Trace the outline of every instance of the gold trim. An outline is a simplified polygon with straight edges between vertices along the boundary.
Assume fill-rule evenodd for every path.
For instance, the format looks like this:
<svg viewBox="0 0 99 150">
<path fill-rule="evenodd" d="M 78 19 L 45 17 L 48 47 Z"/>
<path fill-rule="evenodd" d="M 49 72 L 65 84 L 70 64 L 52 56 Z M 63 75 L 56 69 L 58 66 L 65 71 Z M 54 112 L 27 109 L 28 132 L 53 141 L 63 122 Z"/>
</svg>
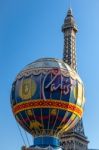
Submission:
<svg viewBox="0 0 99 150">
<path fill-rule="evenodd" d="M 62 101 L 58 100 L 45 100 L 47 101 L 43 100 L 28 100 L 30 101 L 25 101 L 15 105 L 13 108 L 13 112 L 15 115 L 20 112 L 23 111 L 30 109 L 43 108 L 48 108 L 59 109 L 67 111 L 69 111 L 76 114 L 79 118 L 81 118 L 83 114 L 83 109 L 80 107 L 76 105 L 69 102 Z"/>
</svg>

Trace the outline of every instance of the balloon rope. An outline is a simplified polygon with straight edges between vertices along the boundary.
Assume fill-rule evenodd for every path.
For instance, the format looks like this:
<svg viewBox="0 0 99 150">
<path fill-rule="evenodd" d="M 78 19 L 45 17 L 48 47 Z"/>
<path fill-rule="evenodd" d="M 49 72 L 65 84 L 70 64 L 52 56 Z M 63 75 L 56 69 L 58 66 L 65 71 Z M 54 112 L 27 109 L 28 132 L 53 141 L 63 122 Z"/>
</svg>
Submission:
<svg viewBox="0 0 99 150">
<path fill-rule="evenodd" d="M 22 134 L 22 132 L 17 122 L 16 121 L 17 125 L 17 126 L 19 130 L 20 134 L 24 144 L 25 147 L 26 145 L 24 138 Z"/>
<path fill-rule="evenodd" d="M 24 130 L 27 141 L 29 147 L 30 145 L 30 144 L 26 131 Z"/>
</svg>

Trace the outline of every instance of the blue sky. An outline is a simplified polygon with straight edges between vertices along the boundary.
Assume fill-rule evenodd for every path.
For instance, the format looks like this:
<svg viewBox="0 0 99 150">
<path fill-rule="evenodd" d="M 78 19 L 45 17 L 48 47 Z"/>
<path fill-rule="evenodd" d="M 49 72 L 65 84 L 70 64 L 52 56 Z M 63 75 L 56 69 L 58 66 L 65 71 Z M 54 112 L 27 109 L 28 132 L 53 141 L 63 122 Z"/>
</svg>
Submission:
<svg viewBox="0 0 99 150">
<path fill-rule="evenodd" d="M 23 144 L 21 137 L 14 118 L 11 110 L 10 103 L 10 97 L 11 85 L 17 74 L 25 65 L 39 58 L 44 57 L 49 57 L 62 58 L 63 50 L 63 35 L 61 31 L 61 27 L 65 18 L 68 7 L 68 0 L 8 0 L 0 0 L 0 84 L 0 101 L 1 99 L 0 112 L 1 115 L 0 120 L 0 149 L 5 150 L 20 150 L 20 148 Z M 77 37 L 77 61 L 79 73 L 85 84 L 86 94 L 86 102 L 84 115 L 83 119 L 84 123 L 85 133 L 89 140 L 90 141 L 89 148 L 99 148 L 99 0 L 72 0 L 72 7 L 73 11 L 79 30 Z M 29 137 L 32 143 L 30 135 Z"/>
</svg>

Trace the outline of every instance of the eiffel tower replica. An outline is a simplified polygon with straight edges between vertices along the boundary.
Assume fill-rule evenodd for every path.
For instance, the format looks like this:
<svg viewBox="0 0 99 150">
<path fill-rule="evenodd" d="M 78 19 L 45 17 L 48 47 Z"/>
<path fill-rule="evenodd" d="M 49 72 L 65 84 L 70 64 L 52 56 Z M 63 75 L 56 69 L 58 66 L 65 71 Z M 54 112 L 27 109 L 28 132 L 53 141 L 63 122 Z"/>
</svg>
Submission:
<svg viewBox="0 0 99 150">
<path fill-rule="evenodd" d="M 62 27 L 62 31 L 64 34 L 64 46 L 63 57 L 63 61 L 66 63 L 72 68 L 76 71 L 77 71 L 76 56 L 76 34 L 78 30 L 72 13 L 72 9 L 69 9 L 67 13 L 67 16 L 65 18 L 64 23 Z M 81 119 L 78 124 L 71 130 L 65 133 L 61 136 L 61 144 L 64 150 L 88 150 L 88 144 L 89 142 L 86 136 L 85 135 L 84 131 L 83 122 Z"/>
</svg>

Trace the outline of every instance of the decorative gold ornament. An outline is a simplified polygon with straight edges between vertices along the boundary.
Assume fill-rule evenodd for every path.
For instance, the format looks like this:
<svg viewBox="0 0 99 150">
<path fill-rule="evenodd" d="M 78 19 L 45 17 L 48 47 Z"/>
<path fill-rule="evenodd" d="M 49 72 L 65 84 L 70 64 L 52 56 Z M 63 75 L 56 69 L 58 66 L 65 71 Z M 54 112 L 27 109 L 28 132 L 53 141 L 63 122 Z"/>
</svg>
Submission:
<svg viewBox="0 0 99 150">
<path fill-rule="evenodd" d="M 30 116 L 33 116 L 33 114 L 32 110 L 27 110 L 27 114 Z"/>
<path fill-rule="evenodd" d="M 31 123 L 30 121 L 30 129 L 34 129 L 32 128 L 38 129 L 43 126 L 42 125 L 40 122 L 36 121 L 32 121 Z"/>
<path fill-rule="evenodd" d="M 78 97 L 78 88 L 77 84 L 74 88 L 74 98 L 77 99 Z"/>
<path fill-rule="evenodd" d="M 51 111 L 51 115 L 56 115 L 57 113 L 57 109 L 52 109 Z"/>
<path fill-rule="evenodd" d="M 34 80 L 30 79 L 24 79 L 22 82 L 20 89 L 20 97 L 25 100 L 29 99 L 35 94 L 36 90 L 36 84 Z"/>
</svg>

